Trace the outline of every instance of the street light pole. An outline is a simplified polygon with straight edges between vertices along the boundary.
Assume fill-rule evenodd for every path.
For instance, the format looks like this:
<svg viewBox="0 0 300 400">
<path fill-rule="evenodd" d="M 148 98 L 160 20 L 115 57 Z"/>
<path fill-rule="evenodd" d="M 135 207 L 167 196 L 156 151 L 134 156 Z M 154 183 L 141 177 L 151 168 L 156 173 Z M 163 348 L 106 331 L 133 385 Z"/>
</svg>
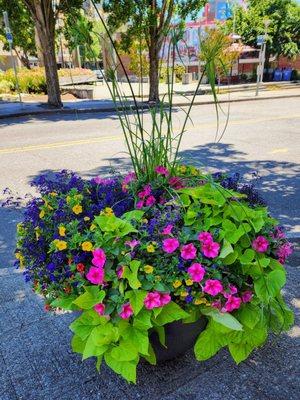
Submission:
<svg viewBox="0 0 300 400">
<path fill-rule="evenodd" d="M 269 19 L 264 21 L 265 29 L 262 43 L 260 47 L 259 58 L 259 63 L 257 69 L 257 78 L 256 91 L 255 96 L 258 96 L 259 92 L 259 87 L 260 85 L 263 81 L 263 77 L 265 60 L 266 48 L 267 30 L 270 23 Z"/>
<path fill-rule="evenodd" d="M 19 98 L 20 103 L 22 104 L 22 100 L 21 96 L 19 83 L 18 78 L 17 70 L 13 54 L 13 49 L 12 45 L 13 41 L 13 35 L 12 37 L 9 21 L 8 14 L 5 10 L 3 13 L 4 24 L 5 26 L 6 38 L 9 44 L 10 51 L 12 64 L 14 71 L 16 82 L 16 86 Z"/>
</svg>

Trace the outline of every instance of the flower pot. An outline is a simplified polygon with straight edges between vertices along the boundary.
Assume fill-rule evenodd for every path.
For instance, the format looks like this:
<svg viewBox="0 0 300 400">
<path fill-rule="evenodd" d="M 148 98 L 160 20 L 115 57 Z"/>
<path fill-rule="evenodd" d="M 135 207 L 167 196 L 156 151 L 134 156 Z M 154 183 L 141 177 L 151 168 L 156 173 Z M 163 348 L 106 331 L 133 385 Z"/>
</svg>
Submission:
<svg viewBox="0 0 300 400">
<path fill-rule="evenodd" d="M 150 341 L 156 355 L 157 361 L 158 363 L 168 361 L 173 359 L 178 356 L 182 355 L 194 346 L 196 340 L 200 333 L 206 328 L 207 322 L 206 317 L 202 316 L 196 322 L 185 324 L 180 321 L 176 321 L 165 325 L 165 329 L 166 347 L 165 347 L 160 343 L 157 332 L 153 331 L 150 336 Z"/>
</svg>

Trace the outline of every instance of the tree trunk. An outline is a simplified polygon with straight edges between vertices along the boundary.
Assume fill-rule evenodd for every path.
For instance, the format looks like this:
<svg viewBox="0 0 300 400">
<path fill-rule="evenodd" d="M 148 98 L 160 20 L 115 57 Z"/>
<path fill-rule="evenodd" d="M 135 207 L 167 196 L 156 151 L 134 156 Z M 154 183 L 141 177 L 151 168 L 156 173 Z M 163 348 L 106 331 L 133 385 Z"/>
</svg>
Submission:
<svg viewBox="0 0 300 400">
<path fill-rule="evenodd" d="M 39 37 L 36 26 L 35 28 L 35 43 L 37 51 L 37 53 L 38 63 L 40 67 L 44 67 L 44 62 L 42 49 Z"/>
<path fill-rule="evenodd" d="M 38 37 L 43 55 L 43 59 L 45 67 L 46 81 L 47 85 L 48 103 L 49 105 L 60 108 L 62 107 L 57 68 L 55 52 L 55 19 L 51 0 L 36 1 L 34 0 L 24 0 L 33 17 L 35 24 Z"/>
<path fill-rule="evenodd" d="M 154 103 L 158 103 L 159 101 L 159 47 L 157 42 L 153 36 L 152 35 L 149 50 L 149 61 L 150 65 L 149 74 L 149 102 Z"/>
</svg>

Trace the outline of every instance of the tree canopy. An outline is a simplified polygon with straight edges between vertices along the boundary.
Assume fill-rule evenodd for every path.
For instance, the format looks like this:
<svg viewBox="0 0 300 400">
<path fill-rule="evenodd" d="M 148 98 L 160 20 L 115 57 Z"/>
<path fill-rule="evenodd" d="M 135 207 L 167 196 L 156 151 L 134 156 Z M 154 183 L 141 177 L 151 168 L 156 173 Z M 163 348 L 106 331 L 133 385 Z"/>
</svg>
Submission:
<svg viewBox="0 0 300 400">
<path fill-rule="evenodd" d="M 281 55 L 292 58 L 298 55 L 300 51 L 300 6 L 294 0 L 249 0 L 247 9 L 239 6 L 234 10 L 234 18 L 228 20 L 223 26 L 225 33 L 232 33 L 234 28 L 236 33 L 242 36 L 243 42 L 249 45 L 255 46 L 257 36 L 263 34 L 265 30 L 265 26 L 264 21 L 268 19 L 269 23 L 267 30 L 267 49 L 269 53 L 277 56 Z"/>
</svg>

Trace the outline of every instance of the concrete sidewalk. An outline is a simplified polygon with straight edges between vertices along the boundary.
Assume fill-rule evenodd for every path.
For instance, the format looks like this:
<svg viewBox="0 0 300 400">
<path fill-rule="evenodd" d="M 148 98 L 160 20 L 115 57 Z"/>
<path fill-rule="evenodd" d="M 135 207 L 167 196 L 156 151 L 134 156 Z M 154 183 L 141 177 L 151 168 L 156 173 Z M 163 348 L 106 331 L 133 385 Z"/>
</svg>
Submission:
<svg viewBox="0 0 300 400">
<path fill-rule="evenodd" d="M 106 367 L 102 367 L 100 375 L 96 371 L 92 360 L 81 361 L 79 355 L 73 354 L 70 348 L 71 333 L 67 327 L 75 316 L 71 314 L 57 315 L 43 311 L 43 301 L 37 295 L 33 294 L 29 285 L 25 284 L 21 273 L 7 267 L 11 265 L 15 238 L 15 225 L 21 216 L 20 211 L 2 209 L 0 215 L 4 228 L 0 232 L 0 400 L 7 400 L 146 400 L 150 398 L 157 400 L 298 400 L 300 390 L 299 373 L 299 326 L 293 327 L 291 331 L 277 339 L 271 337 L 266 345 L 257 351 L 245 362 L 236 367 L 227 351 L 223 350 L 215 357 L 205 362 L 196 362 L 192 350 L 183 357 L 156 367 L 145 364 L 140 365 L 138 372 L 138 382 L 136 386 L 127 384 Z M 299 264 L 300 250 L 291 259 L 288 269 L 288 282 L 285 292 L 285 296 L 291 306 L 298 312 L 300 307 L 299 290 Z M 299 314 L 297 320 L 299 325 Z"/>
<path fill-rule="evenodd" d="M 16 102 L 0 102 L 0 119 L 4 119 L 14 117 L 30 115 L 60 114 L 69 114 L 95 112 L 114 112 L 116 109 L 114 103 L 105 92 L 102 99 L 96 100 L 77 100 L 64 102 L 63 109 L 58 109 L 51 107 L 44 103 L 32 102 L 26 102 L 22 103 Z M 275 90 L 262 90 L 256 98 L 254 89 L 237 91 L 219 94 L 218 99 L 220 103 L 251 101 L 270 99 L 274 99 L 300 97 L 300 87 L 285 89 L 279 89 L 275 86 Z M 192 99 L 192 95 L 185 96 L 178 93 L 174 95 L 173 103 L 174 107 L 184 107 L 189 105 Z M 194 105 L 213 104 L 213 96 L 210 94 L 200 94 L 196 96 Z M 138 101 L 138 108 L 148 108 L 148 104 Z M 133 107 L 134 103 L 128 99 L 128 106 Z M 167 97 L 162 98 L 167 106 Z M 225 87 L 221 89 L 224 91 L 229 90 Z"/>
</svg>

